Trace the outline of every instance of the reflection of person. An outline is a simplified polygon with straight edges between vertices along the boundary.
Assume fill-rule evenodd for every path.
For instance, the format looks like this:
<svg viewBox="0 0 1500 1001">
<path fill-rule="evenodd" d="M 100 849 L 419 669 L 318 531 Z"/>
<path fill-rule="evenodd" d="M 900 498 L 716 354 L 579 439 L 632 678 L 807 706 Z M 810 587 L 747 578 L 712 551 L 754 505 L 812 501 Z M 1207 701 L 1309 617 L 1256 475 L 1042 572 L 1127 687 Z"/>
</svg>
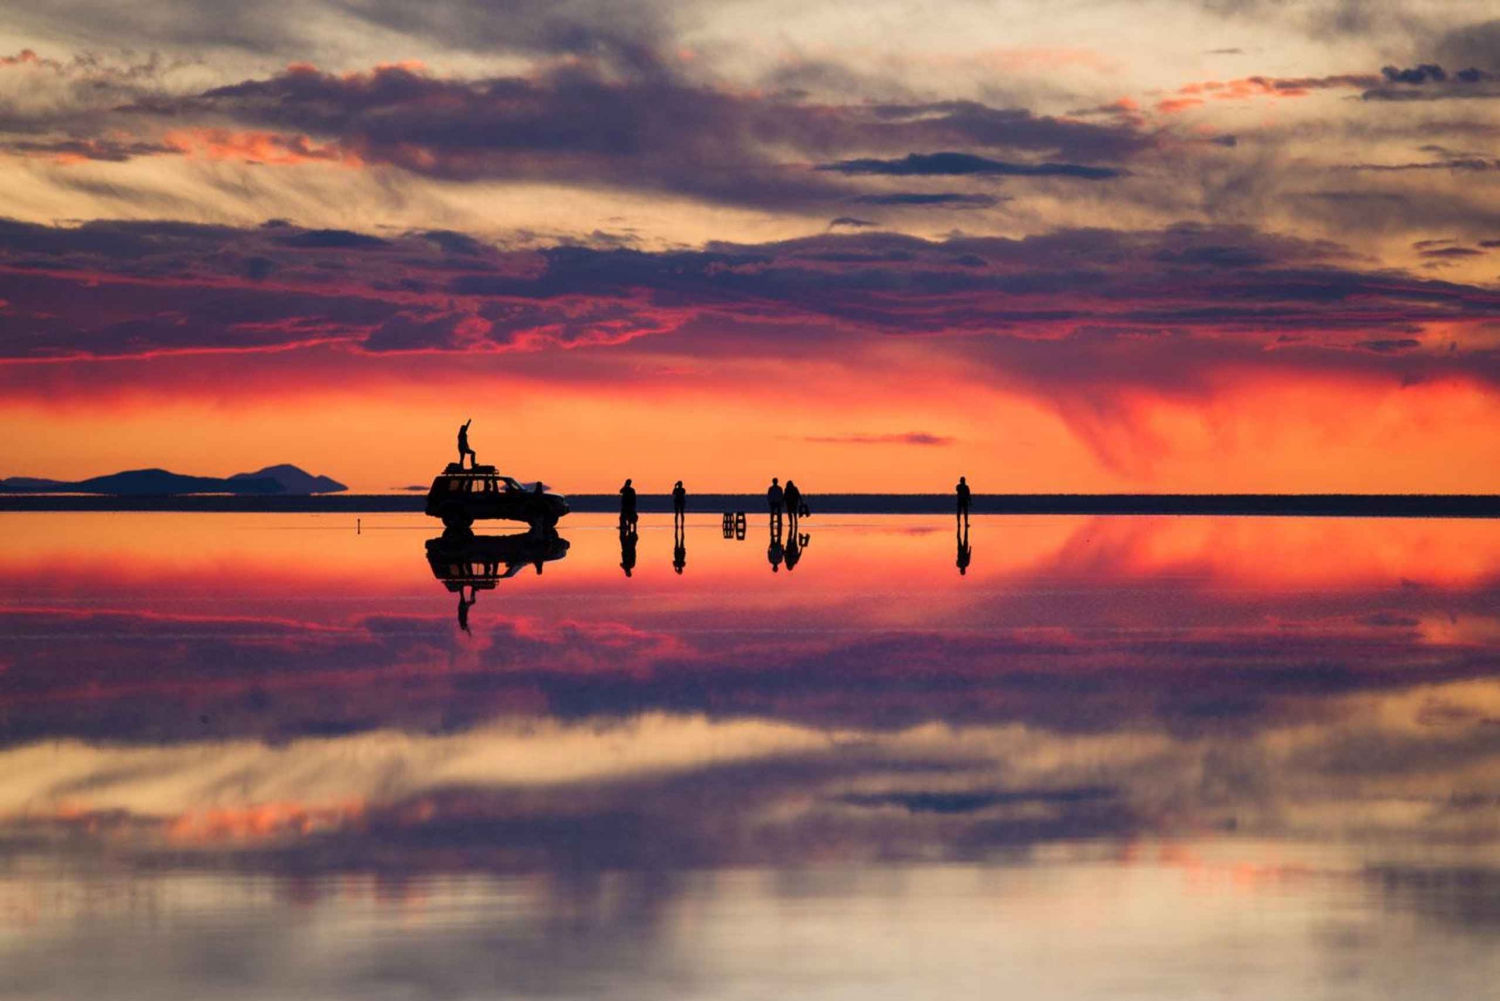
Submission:
<svg viewBox="0 0 1500 1001">
<path fill-rule="evenodd" d="M 767 557 L 773 573 L 779 572 L 780 567 L 784 557 L 785 552 L 779 531 L 773 531 L 770 536 L 770 542 L 768 546 Z"/>
<path fill-rule="evenodd" d="M 637 501 L 636 492 L 632 485 L 632 480 L 627 478 L 619 492 L 621 497 L 620 525 L 622 531 L 629 529 L 633 532 L 638 522 Z"/>
<path fill-rule="evenodd" d="M 672 491 L 672 497 L 674 517 L 674 523 L 681 523 L 685 520 L 686 492 L 683 483 L 680 479 L 675 485 Z"/>
<path fill-rule="evenodd" d="M 777 478 L 773 477 L 772 483 L 767 492 L 767 497 L 770 519 L 779 534 L 781 525 L 784 494 Z"/>
<path fill-rule="evenodd" d="M 798 529 L 800 504 L 802 499 L 800 491 L 793 481 L 789 479 L 784 492 L 784 501 L 789 523 L 790 532 L 794 537 Z"/>
<path fill-rule="evenodd" d="M 809 542 L 809 537 L 806 533 L 799 535 L 793 531 L 789 536 L 785 551 L 785 566 L 789 573 L 793 571 L 801 558 L 803 550 Z"/>
<path fill-rule="evenodd" d="M 971 492 L 965 477 L 961 476 L 956 488 L 957 500 L 957 517 L 967 525 L 969 518 L 971 502 Z"/>
<path fill-rule="evenodd" d="M 957 552 L 956 565 L 961 575 L 965 575 L 972 559 L 972 548 L 970 544 L 967 523 L 957 531 Z"/>
<path fill-rule="evenodd" d="M 477 463 L 477 456 L 470 446 L 468 439 L 468 430 L 473 419 L 469 419 L 460 427 L 457 437 L 457 444 L 459 455 L 459 467 L 463 468 L 465 456 L 470 457 L 470 469 Z"/>
<path fill-rule="evenodd" d="M 622 524 L 620 533 L 621 559 L 620 565 L 626 577 L 631 577 L 637 561 L 637 549 L 638 535 L 633 526 L 627 527 Z"/>
<path fill-rule="evenodd" d="M 477 590 L 470 585 L 466 588 L 460 588 L 459 595 L 459 601 L 457 613 L 459 626 L 467 634 L 472 635 L 468 620 L 469 609 L 477 602 Z M 468 590 L 468 598 L 465 597 L 465 590 Z"/>
<path fill-rule="evenodd" d="M 678 575 L 683 574 L 686 562 L 685 529 L 681 526 L 677 526 L 674 532 L 673 568 Z"/>
</svg>

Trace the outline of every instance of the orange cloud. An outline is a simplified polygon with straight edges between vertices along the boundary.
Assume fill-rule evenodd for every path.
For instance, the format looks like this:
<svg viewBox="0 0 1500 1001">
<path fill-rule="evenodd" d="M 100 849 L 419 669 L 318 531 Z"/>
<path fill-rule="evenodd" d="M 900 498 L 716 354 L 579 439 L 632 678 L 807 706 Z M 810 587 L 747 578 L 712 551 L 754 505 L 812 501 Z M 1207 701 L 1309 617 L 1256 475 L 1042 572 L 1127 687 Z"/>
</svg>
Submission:
<svg viewBox="0 0 1500 1001">
<path fill-rule="evenodd" d="M 1195 107 L 1203 105 L 1204 101 L 1197 98 L 1180 98 L 1176 99 L 1166 99 L 1157 103 L 1156 110 L 1165 114 L 1174 114 Z"/>
<path fill-rule="evenodd" d="M 1181 98 L 1168 98 L 1158 104 L 1158 109 L 1164 113 L 1171 113 L 1200 104 L 1201 100 L 1186 101 L 1201 95 L 1210 96 L 1217 100 L 1243 100 L 1260 97 L 1283 98 L 1306 97 L 1315 90 L 1366 89 L 1377 86 L 1380 82 L 1380 78 L 1370 75 L 1342 74 L 1322 77 L 1281 78 L 1256 75 L 1227 81 L 1212 80 L 1187 83 L 1173 92 Z"/>
<path fill-rule="evenodd" d="M 363 161 L 357 152 L 335 143 L 319 145 L 307 136 L 201 127 L 170 132 L 164 138 L 165 144 L 186 154 L 217 160 L 235 160 L 276 165 L 288 165 L 311 162 L 329 162 L 352 168 L 361 166 Z"/>
<path fill-rule="evenodd" d="M 53 69 L 60 69 L 61 65 L 57 60 L 40 57 L 34 50 L 27 48 L 12 56 L 0 56 L 0 66 L 9 67 L 30 65 L 35 66 L 42 66 Z"/>
</svg>

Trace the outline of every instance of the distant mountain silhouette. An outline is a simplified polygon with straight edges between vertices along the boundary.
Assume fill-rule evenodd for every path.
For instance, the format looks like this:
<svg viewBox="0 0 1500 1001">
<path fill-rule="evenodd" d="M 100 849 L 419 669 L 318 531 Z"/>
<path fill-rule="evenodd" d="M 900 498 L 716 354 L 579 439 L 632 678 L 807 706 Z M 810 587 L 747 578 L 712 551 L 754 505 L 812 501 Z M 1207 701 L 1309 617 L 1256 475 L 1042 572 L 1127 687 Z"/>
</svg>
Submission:
<svg viewBox="0 0 1500 1001">
<path fill-rule="evenodd" d="M 65 481 L 28 477 L 0 478 L 0 493 L 77 493 L 138 496 L 167 496 L 208 493 L 242 495 L 301 495 L 338 492 L 348 489 L 343 485 L 325 476 L 314 476 L 294 466 L 285 464 L 265 468 L 257 472 L 236 474 L 228 478 L 189 476 L 157 468 L 125 471 L 77 481 Z"/>
<path fill-rule="evenodd" d="M 267 467 L 256 472 L 236 474 L 228 478 L 231 482 L 261 479 L 270 479 L 280 484 L 283 493 L 297 495 L 343 492 L 347 490 L 346 486 L 326 476 L 310 474 L 293 465 L 286 463 Z"/>
</svg>

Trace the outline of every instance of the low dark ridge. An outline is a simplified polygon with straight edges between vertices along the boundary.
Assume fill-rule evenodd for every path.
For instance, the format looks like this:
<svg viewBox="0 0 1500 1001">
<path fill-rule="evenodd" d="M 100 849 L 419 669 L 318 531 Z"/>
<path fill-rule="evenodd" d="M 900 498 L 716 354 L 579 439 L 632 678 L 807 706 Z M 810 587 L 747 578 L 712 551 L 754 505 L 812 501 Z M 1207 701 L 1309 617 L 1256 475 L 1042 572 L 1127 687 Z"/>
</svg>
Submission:
<svg viewBox="0 0 1500 1001">
<path fill-rule="evenodd" d="M 1500 495 L 1251 494 L 975 494 L 972 504 L 974 514 L 1059 515 L 1170 515 L 1487 518 L 1500 517 Z M 411 494 L 286 496 L 109 496 L 0 494 L 0 511 L 140 511 L 338 513 L 422 512 L 426 497 Z M 808 499 L 814 514 L 953 514 L 956 506 L 952 494 L 810 494 Z M 751 519 L 767 513 L 763 494 L 691 494 L 688 509 L 696 514 L 744 511 Z M 568 497 L 574 513 L 607 513 L 617 511 L 619 500 L 615 494 L 575 494 Z M 637 505 L 643 513 L 664 513 L 672 510 L 669 495 L 640 494 Z"/>
</svg>

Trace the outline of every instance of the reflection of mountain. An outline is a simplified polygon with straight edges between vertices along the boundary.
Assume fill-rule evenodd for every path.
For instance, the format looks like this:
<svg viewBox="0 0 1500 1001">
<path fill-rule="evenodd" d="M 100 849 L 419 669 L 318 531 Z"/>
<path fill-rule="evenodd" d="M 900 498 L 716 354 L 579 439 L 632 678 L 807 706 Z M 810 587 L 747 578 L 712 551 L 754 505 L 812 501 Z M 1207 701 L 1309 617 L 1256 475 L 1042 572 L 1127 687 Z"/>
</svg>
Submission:
<svg viewBox="0 0 1500 1001">
<path fill-rule="evenodd" d="M 465 588 L 492 589 L 497 581 L 511 577 L 527 565 L 535 565 L 540 573 L 542 563 L 563 559 L 568 552 L 569 542 L 554 533 L 528 532 L 499 536 L 479 536 L 466 533 L 449 534 L 426 540 L 427 557 L 433 573 L 453 593 Z"/>
<path fill-rule="evenodd" d="M 293 465 L 281 464 L 250 473 L 241 473 L 225 478 L 184 475 L 157 468 L 125 471 L 76 481 L 66 481 L 27 477 L 0 478 L 0 493 L 77 493 L 119 495 L 158 496 L 208 493 L 250 495 L 284 494 L 299 495 L 340 492 L 348 488 L 327 476 L 314 476 Z"/>
</svg>

